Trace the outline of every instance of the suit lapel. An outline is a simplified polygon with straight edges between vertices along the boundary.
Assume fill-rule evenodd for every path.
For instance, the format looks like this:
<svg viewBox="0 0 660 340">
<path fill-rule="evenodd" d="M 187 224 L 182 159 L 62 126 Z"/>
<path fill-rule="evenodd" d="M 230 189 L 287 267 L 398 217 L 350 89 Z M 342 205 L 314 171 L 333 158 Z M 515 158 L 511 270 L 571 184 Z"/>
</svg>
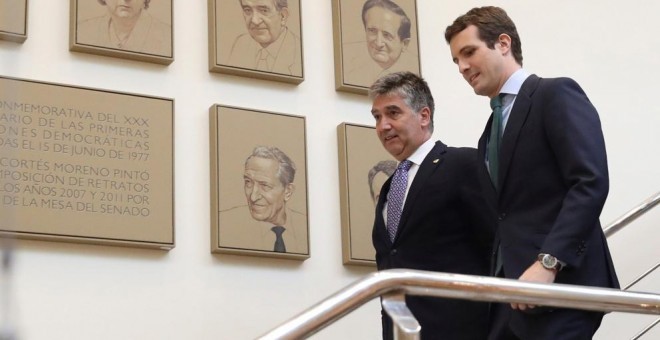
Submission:
<svg viewBox="0 0 660 340">
<path fill-rule="evenodd" d="M 391 246 L 392 242 L 389 236 L 383 215 L 383 211 L 385 203 L 387 200 L 387 195 L 389 191 L 392 179 L 391 175 L 383 185 L 381 189 L 379 200 L 376 207 L 375 218 L 375 226 L 377 235 L 387 244 Z"/>
<path fill-rule="evenodd" d="M 443 156 L 446 151 L 447 146 L 438 140 L 433 148 L 421 163 L 409 190 L 406 199 L 397 231 L 396 240 L 405 229 L 410 215 L 416 203 L 416 201 L 428 180 L 436 171 L 443 162 L 444 158 Z"/>
<path fill-rule="evenodd" d="M 492 113 L 479 140 L 478 145 L 478 178 L 482 188 L 484 188 L 484 192 L 488 199 L 492 201 L 496 201 L 497 197 L 497 193 L 491 179 L 487 168 L 485 164 L 488 137 L 490 134 L 490 129 L 492 125 Z"/>
<path fill-rule="evenodd" d="M 535 75 L 530 75 L 523 83 L 516 98 L 508 119 L 502 138 L 499 155 L 499 165 L 500 169 L 499 174 L 499 187 L 502 188 L 509 168 L 518 137 L 530 111 L 532 101 L 531 97 L 538 85 L 540 78 Z"/>
</svg>

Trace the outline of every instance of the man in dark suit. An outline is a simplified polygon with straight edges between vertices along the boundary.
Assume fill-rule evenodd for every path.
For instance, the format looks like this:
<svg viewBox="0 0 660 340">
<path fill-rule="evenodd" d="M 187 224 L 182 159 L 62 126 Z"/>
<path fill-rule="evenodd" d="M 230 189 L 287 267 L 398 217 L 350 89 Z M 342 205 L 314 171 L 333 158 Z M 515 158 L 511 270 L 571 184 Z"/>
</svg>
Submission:
<svg viewBox="0 0 660 340">
<path fill-rule="evenodd" d="M 570 78 L 540 78 L 523 70 L 521 43 L 515 25 L 503 9 L 495 7 L 482 7 L 473 9 L 458 18 L 445 30 L 445 37 L 459 71 L 477 94 L 491 98 L 493 113 L 479 142 L 480 180 L 484 193 L 497 215 L 496 257 L 495 276 L 545 283 L 560 283 L 615 288 L 619 286 L 606 240 L 601 228 L 599 217 L 608 193 L 608 173 L 605 146 L 598 113 L 578 84 Z M 590 339 L 600 325 L 604 313 L 564 309 L 546 309 L 524 304 L 495 304 L 490 333 L 490 339 Z"/>
<path fill-rule="evenodd" d="M 492 233 L 484 222 L 486 214 L 481 210 L 485 205 L 476 189 L 478 185 L 476 178 L 476 150 L 468 148 L 451 148 L 439 141 L 432 142 L 434 102 L 426 81 L 411 72 L 400 72 L 383 76 L 371 86 L 369 94 L 373 101 L 372 114 L 376 121 L 377 134 L 385 149 L 400 162 L 396 171 L 383 185 L 376 209 L 373 237 L 378 269 L 402 268 L 479 275 L 488 275 Z M 421 339 L 480 340 L 486 337 L 488 304 L 463 300 L 413 296 L 406 296 L 406 303 L 421 325 Z M 392 339 L 392 321 L 383 311 L 383 338 Z M 402 181 L 404 188 L 396 184 L 404 171 L 408 177 Z M 410 167 L 407 172 L 401 167 L 406 164 Z M 395 192 L 405 196 L 397 198 Z M 398 210 L 400 215 L 393 214 Z"/>
</svg>

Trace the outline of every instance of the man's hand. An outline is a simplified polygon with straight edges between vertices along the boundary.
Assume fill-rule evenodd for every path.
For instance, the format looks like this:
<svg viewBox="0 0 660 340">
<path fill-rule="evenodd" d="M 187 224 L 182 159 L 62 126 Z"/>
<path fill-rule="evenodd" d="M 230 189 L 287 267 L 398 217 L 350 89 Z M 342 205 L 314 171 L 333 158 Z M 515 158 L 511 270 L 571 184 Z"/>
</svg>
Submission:
<svg viewBox="0 0 660 340">
<path fill-rule="evenodd" d="M 544 268 L 539 261 L 535 261 L 520 277 L 519 280 L 524 281 L 542 283 L 553 283 L 555 279 L 556 275 L 556 270 L 548 269 Z M 515 310 L 519 310 L 523 311 L 527 309 L 532 309 L 536 307 L 535 305 L 524 304 L 518 303 L 511 303 L 511 307 Z"/>
</svg>

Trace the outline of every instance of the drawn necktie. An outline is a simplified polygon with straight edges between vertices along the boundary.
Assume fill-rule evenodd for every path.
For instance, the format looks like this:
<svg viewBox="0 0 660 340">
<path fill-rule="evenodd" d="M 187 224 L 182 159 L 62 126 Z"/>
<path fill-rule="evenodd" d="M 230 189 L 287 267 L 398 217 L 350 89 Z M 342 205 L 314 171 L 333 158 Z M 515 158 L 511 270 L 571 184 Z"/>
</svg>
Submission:
<svg viewBox="0 0 660 340">
<path fill-rule="evenodd" d="M 502 132 L 502 108 L 501 95 L 493 97 L 490 101 L 490 105 L 493 111 L 493 116 L 489 140 L 488 147 L 488 160 L 490 177 L 497 191 L 498 190 L 499 162 L 499 154 Z"/>
<path fill-rule="evenodd" d="M 282 235 L 285 230 L 286 229 L 282 226 L 275 226 L 270 229 L 275 233 L 276 239 L 274 245 L 274 251 L 283 253 L 286 252 L 286 249 Z"/>
<path fill-rule="evenodd" d="M 408 179 L 408 171 L 412 165 L 412 162 L 408 160 L 403 160 L 398 166 L 393 176 L 387 198 L 388 205 L 387 208 L 387 229 L 391 240 L 393 241 L 397 232 L 398 227 L 401 216 Z"/>
<path fill-rule="evenodd" d="M 256 65 L 257 70 L 264 71 L 269 71 L 268 58 L 269 54 L 267 50 L 265 49 L 261 49 L 258 54 L 257 63 L 257 67 Z"/>
</svg>

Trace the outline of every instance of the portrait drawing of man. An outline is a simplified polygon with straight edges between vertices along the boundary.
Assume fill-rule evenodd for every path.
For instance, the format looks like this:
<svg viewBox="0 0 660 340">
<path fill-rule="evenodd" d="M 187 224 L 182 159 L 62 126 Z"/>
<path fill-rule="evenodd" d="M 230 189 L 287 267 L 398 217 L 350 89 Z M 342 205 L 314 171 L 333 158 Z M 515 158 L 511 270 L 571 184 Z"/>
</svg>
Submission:
<svg viewBox="0 0 660 340">
<path fill-rule="evenodd" d="M 402 71 L 409 71 L 419 74 L 419 68 L 416 52 L 410 51 L 411 33 L 412 22 L 410 18 L 398 4 L 390 0 L 367 0 L 363 5 L 361 15 L 366 40 L 346 43 L 342 46 L 344 50 L 344 83 L 352 85 L 368 87 L 377 79 L 386 74 Z"/>
<path fill-rule="evenodd" d="M 305 214 L 294 210 L 286 205 L 295 191 L 294 179 L 296 172 L 296 167 L 293 161 L 277 147 L 263 146 L 257 146 L 247 158 L 244 165 L 243 179 L 246 204 L 219 211 L 219 239 L 221 247 L 270 251 L 275 252 L 308 254 L 308 245 L 307 218 Z"/>
<path fill-rule="evenodd" d="M 148 11 L 151 0 L 97 0 L 99 4 L 106 7 L 107 11 L 104 15 L 87 18 L 79 19 L 77 23 L 77 42 L 81 44 L 92 45 L 161 56 L 172 56 L 172 32 L 171 25 L 161 21 L 150 15 Z"/>
<path fill-rule="evenodd" d="M 27 34 L 26 16 L 27 12 L 27 0 L 0 0 L 0 39 L 4 39 L 17 42 L 22 42 L 27 38 L 26 34 Z"/>
<path fill-rule="evenodd" d="M 242 68 L 294 76 L 302 76 L 301 44 L 299 36 L 286 25 L 290 15 L 287 0 L 238 0 L 242 8 L 242 13 L 247 32 L 237 36 L 233 42 L 226 61 L 226 65 Z"/>
<path fill-rule="evenodd" d="M 397 162 L 393 160 L 384 160 L 377 163 L 369 170 L 368 175 L 368 181 L 370 192 L 371 197 L 375 207 L 379 199 L 380 195 L 381 187 L 387 180 L 395 171 L 397 167 Z"/>
</svg>

